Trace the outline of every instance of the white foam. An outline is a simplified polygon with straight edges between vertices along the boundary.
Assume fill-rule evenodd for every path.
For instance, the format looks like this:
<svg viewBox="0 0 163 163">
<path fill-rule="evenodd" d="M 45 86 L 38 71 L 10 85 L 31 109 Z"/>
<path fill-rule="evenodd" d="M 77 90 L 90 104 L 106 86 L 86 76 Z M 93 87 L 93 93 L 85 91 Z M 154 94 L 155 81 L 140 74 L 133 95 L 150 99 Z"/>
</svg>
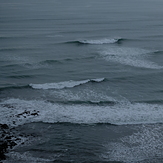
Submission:
<svg viewBox="0 0 163 163">
<path fill-rule="evenodd" d="M 155 63 L 148 60 L 147 59 L 150 53 L 152 53 L 153 52 L 148 50 L 136 48 L 120 47 L 109 47 L 99 53 L 101 54 L 101 56 L 107 61 L 113 62 L 117 62 L 122 64 L 137 67 L 146 68 L 155 69 L 159 69 L 163 68 L 163 66 L 160 66 Z"/>
<path fill-rule="evenodd" d="M 110 44 L 118 42 L 121 38 L 102 38 L 104 39 L 90 40 L 81 40 L 78 42 L 85 44 L 100 44 L 98 45 L 103 44 Z"/>
<path fill-rule="evenodd" d="M 58 89 L 69 88 L 73 88 L 73 87 L 88 83 L 89 82 L 100 82 L 104 81 L 104 78 L 100 78 L 98 79 L 90 79 L 79 81 L 72 81 L 74 80 L 60 82 L 56 83 L 52 83 L 38 84 L 30 84 L 31 87 L 35 89 Z"/>
<path fill-rule="evenodd" d="M 111 96 L 106 95 L 106 94 L 107 93 L 102 90 L 98 91 L 96 90 L 88 89 L 87 87 L 85 88 L 84 88 L 79 91 L 74 91 L 70 89 L 55 90 L 49 91 L 48 90 L 48 94 L 47 96 L 51 97 L 55 97 L 56 100 L 58 98 L 59 101 L 75 101 L 73 102 L 77 101 L 82 102 L 84 101 L 87 102 L 98 103 L 102 101 L 105 102 L 105 101 L 109 101 L 116 102 L 115 98 L 114 98 Z M 105 90 L 107 89 L 106 87 Z"/>
<path fill-rule="evenodd" d="M 29 101 L 17 99 L 10 99 L 0 103 L 0 123 L 5 123 L 9 125 L 14 126 L 21 125 L 25 123 L 42 121 L 43 122 L 54 123 L 59 122 L 82 123 L 90 124 L 95 123 L 108 123 L 120 125 L 127 124 L 133 124 L 154 123 L 163 123 L 163 106 L 154 104 L 146 104 L 138 103 L 132 104 L 128 102 L 124 102 L 109 106 L 90 105 L 78 104 L 70 104 L 72 105 L 64 104 L 58 104 L 42 101 L 33 100 Z"/>
<path fill-rule="evenodd" d="M 118 142 L 114 142 L 103 145 L 106 147 L 107 152 L 102 155 L 103 157 L 109 161 L 118 161 L 127 163 L 148 162 L 149 160 L 152 162 L 156 162 L 158 161 L 153 161 L 151 160 L 156 160 L 160 158 L 163 158 L 163 152 L 162 154 L 163 148 L 163 126 L 153 125 L 144 125 L 139 127 L 138 126 L 138 131 L 133 134 L 129 136 L 122 137 Z"/>
<path fill-rule="evenodd" d="M 35 163 L 41 163 L 52 162 L 56 159 L 55 158 L 57 158 L 57 154 L 56 157 L 55 157 L 55 153 L 52 157 L 51 155 L 51 159 L 43 158 L 34 157 L 30 152 L 19 153 L 17 152 L 11 152 L 6 155 L 8 156 L 7 160 L 4 161 L 4 163 L 11 163 L 15 162 L 28 163 L 30 162 Z"/>
</svg>

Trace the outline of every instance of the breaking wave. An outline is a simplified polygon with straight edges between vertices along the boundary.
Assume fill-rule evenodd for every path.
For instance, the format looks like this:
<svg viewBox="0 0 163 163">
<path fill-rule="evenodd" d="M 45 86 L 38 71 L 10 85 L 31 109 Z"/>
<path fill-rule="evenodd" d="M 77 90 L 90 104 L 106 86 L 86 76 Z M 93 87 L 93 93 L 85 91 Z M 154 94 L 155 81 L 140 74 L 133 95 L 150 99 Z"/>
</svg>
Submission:
<svg viewBox="0 0 163 163">
<path fill-rule="evenodd" d="M 65 81 L 56 83 L 52 83 L 38 84 L 31 84 L 28 86 L 30 86 L 35 89 L 58 89 L 71 88 L 81 85 L 91 82 L 97 82 L 97 83 L 101 82 L 105 80 L 105 78 L 100 78 L 98 79 L 90 79 L 79 81 L 75 81 L 69 80 L 71 81 Z"/>
<path fill-rule="evenodd" d="M 85 40 L 80 40 L 67 42 L 67 43 L 71 43 L 86 44 L 98 45 L 105 44 L 110 44 L 117 43 L 123 40 L 122 38 L 102 38 L 104 39 L 99 39 Z"/>
<path fill-rule="evenodd" d="M 53 103 L 45 101 L 39 100 L 28 100 L 15 99 L 11 99 L 0 102 L 0 124 L 7 124 L 11 126 L 16 126 L 32 122 L 56 123 L 60 122 L 61 123 L 94 124 L 103 123 L 116 125 L 133 124 L 146 124 L 159 123 L 163 123 L 163 106 L 156 104 L 137 103 L 123 102 L 118 102 L 112 105 L 98 105 L 86 104 L 88 105 L 82 104 L 67 104 Z"/>
</svg>

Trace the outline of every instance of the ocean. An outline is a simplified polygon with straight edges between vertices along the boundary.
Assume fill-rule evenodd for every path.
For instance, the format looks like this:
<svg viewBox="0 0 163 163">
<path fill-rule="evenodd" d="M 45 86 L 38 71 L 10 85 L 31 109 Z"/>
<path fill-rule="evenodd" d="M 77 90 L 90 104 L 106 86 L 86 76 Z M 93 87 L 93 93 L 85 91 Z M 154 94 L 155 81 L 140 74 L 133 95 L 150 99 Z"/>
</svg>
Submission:
<svg viewBox="0 0 163 163">
<path fill-rule="evenodd" d="M 0 0 L 0 109 L 1 139 L 0 137 L 1 148 L 0 155 L 3 155 L 0 160 L 5 163 L 55 163 L 163 163 L 163 157 L 163 38 L 163 0 L 113 0 L 35 0 Z M 2 143 L 7 143 L 7 148 L 2 150 Z"/>
</svg>

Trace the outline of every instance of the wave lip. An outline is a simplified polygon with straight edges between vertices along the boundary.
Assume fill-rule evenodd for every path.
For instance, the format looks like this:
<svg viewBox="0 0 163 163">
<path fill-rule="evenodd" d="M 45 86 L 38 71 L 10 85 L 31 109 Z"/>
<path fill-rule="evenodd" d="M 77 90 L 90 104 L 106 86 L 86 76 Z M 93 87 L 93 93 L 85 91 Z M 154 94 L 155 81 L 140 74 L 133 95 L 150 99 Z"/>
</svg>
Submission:
<svg viewBox="0 0 163 163">
<path fill-rule="evenodd" d="M 101 78 L 97 79 L 90 79 L 78 81 L 72 81 L 74 80 L 60 82 L 56 83 L 52 83 L 38 84 L 30 84 L 28 85 L 35 89 L 42 89 L 46 90 L 47 89 L 61 89 L 68 88 L 72 88 L 76 86 L 82 85 L 90 82 L 97 82 L 97 83 L 101 82 L 105 80 L 105 78 Z"/>
<path fill-rule="evenodd" d="M 123 39 L 121 38 L 103 38 L 101 39 L 91 39 L 93 40 L 89 39 L 91 40 L 87 39 L 89 40 L 84 40 L 72 41 L 71 43 L 87 44 L 98 45 L 106 44 L 110 44 L 117 43 Z"/>
</svg>

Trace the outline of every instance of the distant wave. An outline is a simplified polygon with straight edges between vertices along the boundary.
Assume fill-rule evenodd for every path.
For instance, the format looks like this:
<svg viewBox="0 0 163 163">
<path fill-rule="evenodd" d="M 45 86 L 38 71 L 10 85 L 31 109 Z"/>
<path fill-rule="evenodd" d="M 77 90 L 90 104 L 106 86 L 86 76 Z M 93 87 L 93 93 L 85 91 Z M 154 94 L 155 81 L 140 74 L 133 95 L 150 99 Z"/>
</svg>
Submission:
<svg viewBox="0 0 163 163">
<path fill-rule="evenodd" d="M 117 104 L 117 102 L 115 101 L 85 101 L 79 100 L 65 101 L 56 101 L 48 100 L 48 102 L 60 104 L 75 105 L 73 104 L 78 105 L 91 105 L 89 104 L 94 105 L 105 106 L 108 105 L 106 106 L 111 106 Z"/>
<path fill-rule="evenodd" d="M 6 35 L 7 36 L 3 35 L 5 36 L 0 36 L 0 40 L 3 39 L 1 40 L 6 39 L 17 39 L 21 38 L 19 39 L 26 38 L 28 37 L 26 36 L 21 36 L 23 35 L 17 36 L 19 35 L 15 36 L 11 36 L 13 35 L 8 36 Z"/>
<path fill-rule="evenodd" d="M 89 124 L 101 124 L 103 123 L 116 125 L 133 124 L 146 124 L 159 123 L 163 123 L 163 105 L 153 104 L 140 103 L 120 102 L 115 103 L 112 105 L 95 105 L 89 104 L 87 105 L 83 103 L 79 104 L 63 104 L 53 103 L 45 101 L 35 100 L 10 99 L 9 99 L 0 102 L 0 124 L 7 124 L 13 126 L 19 125 L 32 122 L 58 123 L 69 123 L 82 124 L 80 123 Z"/>
<path fill-rule="evenodd" d="M 56 83 L 52 83 L 38 84 L 30 84 L 28 85 L 35 89 L 61 89 L 68 88 L 72 88 L 76 86 L 82 85 L 90 82 L 101 82 L 105 80 L 105 78 L 100 78 L 98 79 L 90 79 L 78 81 L 74 81 L 70 80 L 71 81 L 65 81 Z"/>
<path fill-rule="evenodd" d="M 84 60 L 93 59 L 96 57 L 92 56 L 87 56 L 89 57 L 85 57 L 81 58 L 83 57 L 79 58 L 81 57 L 73 58 L 69 58 L 54 60 L 47 60 L 39 62 L 38 64 L 43 65 L 49 65 L 58 64 L 62 64 L 66 62 L 69 62 L 79 60 Z"/>
<path fill-rule="evenodd" d="M 12 86 L 0 87 L 0 91 L 2 91 L 12 89 L 24 89 L 29 88 L 27 89 L 32 88 L 28 85 L 23 85 L 25 86 L 21 85 L 23 86 Z"/>
<path fill-rule="evenodd" d="M 120 41 L 124 39 L 120 38 L 104 38 L 102 39 L 96 39 L 88 40 L 90 39 L 86 40 L 80 40 L 67 42 L 67 43 L 71 43 L 86 44 L 98 45 L 105 44 L 111 44 L 120 42 Z"/>
<path fill-rule="evenodd" d="M 16 79 L 27 78 L 33 78 L 35 76 L 33 75 L 12 75 L 7 77 L 15 79 L 14 78 Z"/>
<path fill-rule="evenodd" d="M 15 51 L 28 50 L 33 50 L 33 48 L 21 47 L 3 47 L 5 48 L 0 48 L 0 51 L 5 51 L 3 52 L 8 51 Z"/>
<path fill-rule="evenodd" d="M 47 64 L 51 64 L 49 65 L 54 64 L 59 64 L 63 63 L 59 60 L 44 60 L 46 61 L 42 61 L 38 63 L 42 65 Z"/>
<path fill-rule="evenodd" d="M 20 50 L 20 48 L 13 47 L 9 47 L 7 48 L 0 48 L 0 51 L 13 51 Z"/>
<path fill-rule="evenodd" d="M 8 63 L 0 67 L 7 67 L 5 68 L 13 67 L 13 68 L 17 67 L 21 67 L 21 65 L 16 63 L 15 64 L 11 63 Z M 5 63 L 7 62 L 3 61 L 2 60 L 2 64 L 4 62 Z"/>
<path fill-rule="evenodd" d="M 163 51 L 158 51 L 160 50 L 156 51 L 153 53 L 157 55 L 158 54 L 163 54 Z"/>
</svg>

